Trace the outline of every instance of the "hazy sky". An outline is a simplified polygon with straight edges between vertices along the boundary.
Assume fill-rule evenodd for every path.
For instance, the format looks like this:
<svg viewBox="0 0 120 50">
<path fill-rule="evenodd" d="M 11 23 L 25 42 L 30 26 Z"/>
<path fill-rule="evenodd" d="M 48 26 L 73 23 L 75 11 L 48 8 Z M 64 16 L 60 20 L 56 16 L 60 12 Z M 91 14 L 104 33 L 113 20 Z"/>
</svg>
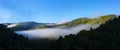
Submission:
<svg viewBox="0 0 120 50">
<path fill-rule="evenodd" d="M 115 14 L 120 15 L 120 0 L 0 0 L 0 23 L 7 22 L 18 22 L 33 21 L 45 23 L 47 22 L 47 23 L 51 22 L 49 23 L 56 23 L 68 21 L 78 18 L 83 17 L 93 17 L 102 15 L 111 14 Z"/>
</svg>

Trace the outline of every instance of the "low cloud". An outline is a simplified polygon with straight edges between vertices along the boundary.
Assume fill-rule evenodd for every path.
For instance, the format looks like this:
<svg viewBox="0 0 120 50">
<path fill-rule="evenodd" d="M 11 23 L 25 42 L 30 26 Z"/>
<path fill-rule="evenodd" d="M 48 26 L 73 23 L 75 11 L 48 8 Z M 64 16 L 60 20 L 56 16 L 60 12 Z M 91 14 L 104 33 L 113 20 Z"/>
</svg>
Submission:
<svg viewBox="0 0 120 50">
<path fill-rule="evenodd" d="M 20 34 L 26 36 L 30 38 L 46 38 L 51 39 L 52 38 L 56 39 L 60 37 L 58 36 L 63 36 L 64 37 L 66 35 L 73 34 L 77 34 L 79 31 L 84 30 L 89 30 L 90 27 L 95 28 L 98 26 L 88 25 L 81 25 L 79 26 L 68 28 L 53 28 L 39 29 L 34 30 L 22 31 L 16 31 L 17 34 Z"/>
</svg>

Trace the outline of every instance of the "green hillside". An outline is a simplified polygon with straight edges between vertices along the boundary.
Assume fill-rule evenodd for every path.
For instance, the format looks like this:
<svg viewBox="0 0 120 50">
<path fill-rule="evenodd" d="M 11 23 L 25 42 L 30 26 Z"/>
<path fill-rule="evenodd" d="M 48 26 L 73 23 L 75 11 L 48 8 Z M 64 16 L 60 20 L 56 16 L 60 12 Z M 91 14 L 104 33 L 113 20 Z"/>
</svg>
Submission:
<svg viewBox="0 0 120 50">
<path fill-rule="evenodd" d="M 99 25 L 106 22 L 107 21 L 116 17 L 116 15 L 104 15 L 106 16 L 101 16 L 97 18 L 79 18 L 69 22 L 61 24 L 60 26 L 75 26 L 81 24 L 88 24 Z"/>
<path fill-rule="evenodd" d="M 120 24 L 120 15 L 119 17 L 112 20 L 110 20 L 107 22 L 104 23 L 106 24 L 103 24 L 99 27 L 96 29 L 92 29 L 89 31 L 84 31 L 86 30 L 81 31 L 76 35 L 73 34 L 67 35 L 63 38 L 64 37 L 61 37 L 57 40 L 55 44 L 53 44 L 53 48 L 51 49 L 56 50 L 120 50 L 120 43 L 119 45 L 120 41 L 120 26 L 119 28 Z M 106 18 L 102 17 L 103 18 L 105 19 Z"/>
</svg>

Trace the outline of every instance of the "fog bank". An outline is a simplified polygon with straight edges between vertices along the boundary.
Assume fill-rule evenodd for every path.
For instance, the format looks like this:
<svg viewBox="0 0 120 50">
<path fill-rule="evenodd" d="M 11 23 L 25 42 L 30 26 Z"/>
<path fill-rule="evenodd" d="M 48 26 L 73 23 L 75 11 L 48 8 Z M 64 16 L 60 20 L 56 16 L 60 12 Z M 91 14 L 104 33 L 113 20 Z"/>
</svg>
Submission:
<svg viewBox="0 0 120 50">
<path fill-rule="evenodd" d="M 17 34 L 20 34 L 28 37 L 29 38 L 48 38 L 49 39 L 53 38 L 56 39 L 60 37 L 58 36 L 63 36 L 64 37 L 66 35 L 73 34 L 77 34 L 79 31 L 84 30 L 89 30 L 92 26 L 93 29 L 99 27 L 97 26 L 93 25 L 95 26 L 91 25 L 79 25 L 79 26 L 68 28 L 52 28 L 38 29 L 33 30 L 21 31 L 16 31 Z"/>
</svg>

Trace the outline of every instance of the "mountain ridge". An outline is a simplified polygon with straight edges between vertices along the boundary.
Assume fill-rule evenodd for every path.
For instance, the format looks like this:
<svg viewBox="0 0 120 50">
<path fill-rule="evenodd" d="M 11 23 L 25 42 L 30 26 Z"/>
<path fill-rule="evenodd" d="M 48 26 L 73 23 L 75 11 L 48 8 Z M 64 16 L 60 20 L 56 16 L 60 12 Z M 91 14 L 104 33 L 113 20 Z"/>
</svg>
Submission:
<svg viewBox="0 0 120 50">
<path fill-rule="evenodd" d="M 110 20 L 107 22 L 104 23 L 106 24 L 99 25 L 101 26 L 95 29 L 90 29 L 89 31 L 83 30 L 78 33 L 76 34 L 78 35 L 72 34 L 67 35 L 64 37 L 60 36 L 59 39 L 55 40 L 42 39 L 38 40 L 34 40 L 30 39 L 30 40 L 22 36 L 15 33 L 4 25 L 1 25 L 0 23 L 0 50 L 120 50 L 120 39 L 119 41 L 120 37 L 120 27 L 119 29 L 120 23 L 120 16 L 117 18 L 112 19 L 114 20 Z"/>
<path fill-rule="evenodd" d="M 35 29 L 39 27 L 48 26 L 54 26 L 56 24 L 52 23 L 43 23 L 31 22 L 20 22 L 16 23 L 3 23 L 3 25 L 5 25 L 9 28 L 15 31 L 27 30 L 31 29 Z"/>
<path fill-rule="evenodd" d="M 106 21 L 111 20 L 117 17 L 117 15 L 112 14 L 108 15 L 100 16 L 96 18 L 78 18 L 68 22 L 62 24 L 48 23 L 39 23 L 31 21 L 25 22 L 9 23 L 2 23 L 7 26 L 9 26 L 7 27 L 15 31 L 27 30 L 31 30 L 32 28 L 32 30 L 36 29 L 49 28 L 53 28 L 57 27 L 61 28 L 59 27 L 63 28 L 74 27 L 78 25 L 88 24 L 95 25 L 95 26 L 98 25 L 104 24 Z"/>
<path fill-rule="evenodd" d="M 117 17 L 117 15 L 112 14 L 108 15 L 100 16 L 96 18 L 78 18 L 69 22 L 64 23 L 59 26 L 75 26 L 81 24 L 87 24 L 98 25 L 103 24 L 107 21 L 113 19 Z"/>
</svg>

